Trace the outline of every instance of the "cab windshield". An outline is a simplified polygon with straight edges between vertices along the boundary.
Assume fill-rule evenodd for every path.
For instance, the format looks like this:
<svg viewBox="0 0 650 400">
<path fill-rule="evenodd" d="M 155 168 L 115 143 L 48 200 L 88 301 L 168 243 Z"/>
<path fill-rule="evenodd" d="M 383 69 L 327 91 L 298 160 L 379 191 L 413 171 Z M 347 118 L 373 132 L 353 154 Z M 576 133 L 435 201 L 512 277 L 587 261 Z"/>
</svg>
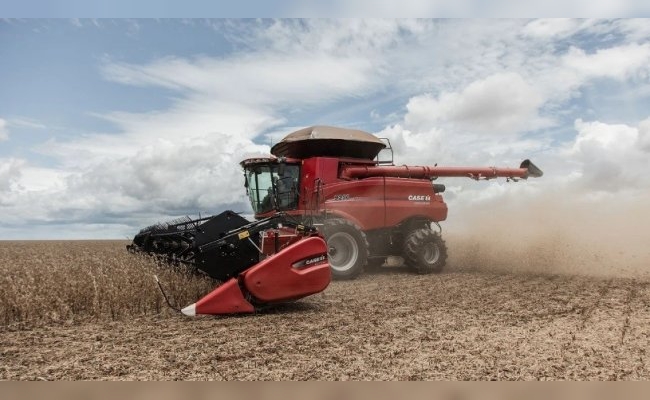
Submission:
<svg viewBox="0 0 650 400">
<path fill-rule="evenodd" d="M 288 210 L 297 208 L 298 201 L 300 165 L 283 165 L 281 169 L 279 164 L 259 164 L 245 167 L 245 174 L 248 187 L 248 193 L 252 208 L 255 214 L 263 214 L 275 210 Z"/>
</svg>

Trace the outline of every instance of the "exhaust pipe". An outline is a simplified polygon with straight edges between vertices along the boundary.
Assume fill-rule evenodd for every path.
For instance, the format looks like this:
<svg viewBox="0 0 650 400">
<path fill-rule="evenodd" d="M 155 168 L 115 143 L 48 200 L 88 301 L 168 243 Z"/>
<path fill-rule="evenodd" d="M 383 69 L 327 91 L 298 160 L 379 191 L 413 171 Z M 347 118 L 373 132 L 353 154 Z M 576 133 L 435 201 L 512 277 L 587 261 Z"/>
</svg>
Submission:
<svg viewBox="0 0 650 400">
<path fill-rule="evenodd" d="M 536 166 L 528 159 L 526 159 L 521 163 L 520 168 L 527 169 L 527 173 L 525 177 L 524 176 L 525 179 L 529 177 L 539 178 L 539 177 L 543 176 L 543 171 Z"/>
</svg>

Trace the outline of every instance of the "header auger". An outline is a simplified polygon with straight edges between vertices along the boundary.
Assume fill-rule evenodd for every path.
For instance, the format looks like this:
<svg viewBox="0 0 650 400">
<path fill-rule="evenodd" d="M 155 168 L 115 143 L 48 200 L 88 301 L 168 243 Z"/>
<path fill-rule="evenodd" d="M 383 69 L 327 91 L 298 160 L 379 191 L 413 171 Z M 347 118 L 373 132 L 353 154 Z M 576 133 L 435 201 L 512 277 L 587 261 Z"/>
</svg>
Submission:
<svg viewBox="0 0 650 400">
<path fill-rule="evenodd" d="M 402 257 L 406 265 L 418 273 L 441 272 L 446 262 L 447 248 L 436 226 L 447 218 L 447 206 L 442 197 L 445 185 L 432 182 L 441 177 L 466 177 L 480 181 L 501 177 L 514 181 L 542 176 L 543 172 L 527 159 L 517 168 L 422 166 L 393 165 L 391 145 L 366 132 L 326 126 L 314 126 L 291 133 L 271 148 L 271 156 L 243 160 L 244 183 L 256 220 L 252 223 L 230 210 L 216 216 L 192 220 L 187 218 L 148 227 L 137 234 L 129 248 L 156 254 L 170 261 L 186 264 L 226 283 L 185 311 L 189 314 L 198 313 L 217 314 L 254 311 L 256 305 L 296 299 L 326 289 L 331 276 L 340 279 L 355 279 L 366 267 L 381 266 L 390 255 Z M 379 161 L 378 156 L 382 150 L 390 150 L 390 161 Z M 232 305 L 225 308 L 224 301 Z"/>
</svg>

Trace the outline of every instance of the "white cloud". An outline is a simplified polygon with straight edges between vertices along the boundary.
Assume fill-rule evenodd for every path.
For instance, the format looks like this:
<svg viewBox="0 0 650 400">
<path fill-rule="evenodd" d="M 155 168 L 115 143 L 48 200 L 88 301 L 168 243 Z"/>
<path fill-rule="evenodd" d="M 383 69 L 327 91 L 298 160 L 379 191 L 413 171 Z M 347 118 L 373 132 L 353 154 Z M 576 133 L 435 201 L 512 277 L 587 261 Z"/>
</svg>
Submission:
<svg viewBox="0 0 650 400">
<path fill-rule="evenodd" d="M 236 205 L 244 200 L 243 180 L 239 162 L 251 154 L 258 155 L 268 153 L 268 147 L 255 145 L 248 139 L 226 134 L 211 134 L 199 139 L 173 142 L 160 140 L 138 149 L 137 153 L 132 156 L 108 160 L 81 174 L 75 175 L 68 180 L 69 189 L 77 193 L 82 193 L 90 201 L 99 201 L 104 208 L 113 212 L 140 211 L 145 207 L 161 214 L 175 212 L 179 214 L 210 211 L 224 204 Z"/>
<path fill-rule="evenodd" d="M 520 75 L 513 73 L 502 73 L 490 76 L 485 79 L 473 82 L 459 92 L 444 92 L 435 98 L 429 95 L 417 96 L 410 99 L 407 105 L 407 114 L 404 120 L 408 126 L 421 129 L 437 125 L 449 123 L 461 129 L 466 129 L 475 132 L 487 132 L 501 134 L 510 134 L 518 131 L 538 128 L 541 121 L 537 114 L 539 107 L 543 104 L 543 99 L 533 86 L 524 81 Z"/>
<path fill-rule="evenodd" d="M 63 160 L 64 170 L 40 182 L 30 172 L 21 182 L 29 190 L 21 194 L 31 202 L 29 217 L 46 221 L 56 221 L 62 218 L 70 223 L 88 221 L 109 223 L 109 219 L 122 229 L 129 224 L 151 224 L 157 220 L 184 215 L 214 213 L 226 207 L 233 208 L 237 211 L 248 211 L 239 161 L 253 155 L 268 154 L 269 146 L 253 144 L 252 137 L 278 122 L 260 112 L 253 113 L 245 107 L 217 108 L 214 114 L 200 113 L 195 109 L 150 115 L 128 114 L 111 115 L 115 123 L 124 130 L 120 135 L 96 134 L 74 142 L 51 142 L 40 151 Z M 27 211 L 16 205 L 15 215 L 25 215 Z"/>
<path fill-rule="evenodd" d="M 626 45 L 599 50 L 592 54 L 587 54 L 584 50 L 572 47 L 564 58 L 565 65 L 588 78 L 595 77 L 607 77 L 620 80 L 631 78 L 640 78 L 647 79 L 650 66 L 650 44 L 645 44 L 641 45 L 633 43 Z"/>
<path fill-rule="evenodd" d="M 196 60 L 179 59 L 175 58 L 158 60 L 148 65 L 108 64 L 103 69 L 105 75 L 108 79 L 125 84 L 160 86 L 177 90 L 208 94 L 225 101 L 258 106 L 294 103 L 298 98 L 308 103 L 334 99 L 339 96 L 367 90 L 373 82 L 374 66 L 367 60 L 360 57 L 333 57 L 320 54 L 297 54 L 293 56 L 269 54 L 262 54 L 255 56 L 251 55 L 226 59 L 200 58 Z"/>
<path fill-rule="evenodd" d="M 9 200 L 10 192 L 16 182 L 20 177 L 23 167 L 25 164 L 24 160 L 13 158 L 0 158 L 0 203 L 3 203 Z"/>
<path fill-rule="evenodd" d="M 254 107 L 221 101 L 201 95 L 196 98 L 178 101 L 172 108 L 161 111 L 142 113 L 115 112 L 100 117 L 112 122 L 120 130 L 119 134 L 90 134 L 73 141 L 64 141 L 50 140 L 39 148 L 41 152 L 59 158 L 65 167 L 77 170 L 91 170 L 98 164 L 139 157 L 144 149 L 175 144 L 178 148 L 178 160 L 188 156 L 181 153 L 181 149 L 194 145 L 209 146 L 215 160 L 221 155 L 238 151 L 238 147 L 229 148 L 222 142 L 212 139 L 223 136 L 237 138 L 251 145 L 254 138 L 266 130 L 283 123 L 282 119 L 272 114 L 273 110 L 263 107 Z"/>
<path fill-rule="evenodd" d="M 3 141 L 8 139 L 9 137 L 7 127 L 7 122 L 3 119 L 0 118 L 0 141 Z"/>
<path fill-rule="evenodd" d="M 18 192 L 31 191 L 46 193 L 51 193 L 61 191 L 65 191 L 66 187 L 66 179 L 69 174 L 65 171 L 57 169 L 51 168 L 36 167 L 32 165 L 25 164 L 21 170 L 19 176 L 16 181 L 16 188 Z"/>
<path fill-rule="evenodd" d="M 613 125 L 599 122 L 600 121 L 586 122 L 579 119 L 575 121 L 575 128 L 579 132 L 572 147 L 573 154 L 580 154 L 585 156 L 585 158 L 597 158 L 594 152 L 602 149 L 606 149 L 613 152 L 622 153 L 628 150 L 633 149 L 637 138 L 637 131 L 635 128 L 622 124 Z"/>
<path fill-rule="evenodd" d="M 2 205 L 2 223 L 11 226 L 24 226 L 27 221 L 46 222 L 57 220 L 68 222 L 62 210 L 76 202 L 78 193 L 68 193 L 65 179 L 69 172 L 48 168 L 36 167 L 29 164 L 26 160 L 14 158 L 0 159 L 0 205 Z M 0 230 L 0 238 L 3 234 Z"/>
<path fill-rule="evenodd" d="M 583 188 L 593 192 L 604 191 L 616 192 L 628 190 L 646 190 L 650 185 L 650 180 L 646 171 L 650 168 L 650 160 L 644 150 L 649 119 L 642 122 L 636 127 L 623 124 L 609 124 L 597 121 L 587 122 L 577 119 L 575 123 L 575 128 L 579 133 L 565 155 L 571 160 L 578 163 L 579 176 L 576 180 Z"/>
</svg>

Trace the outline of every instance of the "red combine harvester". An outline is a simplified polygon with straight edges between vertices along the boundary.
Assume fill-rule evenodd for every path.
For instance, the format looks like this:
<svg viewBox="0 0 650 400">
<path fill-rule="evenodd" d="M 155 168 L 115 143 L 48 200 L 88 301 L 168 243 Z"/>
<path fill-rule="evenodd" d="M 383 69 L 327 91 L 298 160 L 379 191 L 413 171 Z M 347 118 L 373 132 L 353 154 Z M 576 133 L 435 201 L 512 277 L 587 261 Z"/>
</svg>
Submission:
<svg viewBox="0 0 650 400">
<path fill-rule="evenodd" d="M 542 171 L 527 159 L 517 168 L 417 166 L 394 166 L 390 143 L 363 131 L 315 125 L 292 133 L 272 147 L 270 157 L 248 159 L 241 162 L 244 172 L 246 189 L 257 222 L 251 222 L 230 211 L 211 217 L 194 220 L 187 218 L 145 228 L 138 233 L 128 249 L 157 254 L 172 262 L 188 264 L 216 279 L 227 281 L 204 298 L 183 310 L 187 314 L 220 314 L 253 311 L 261 305 L 297 299 L 324 290 L 332 277 L 340 279 L 353 279 L 367 267 L 380 266 L 391 256 L 401 256 L 407 266 L 420 273 L 440 272 L 446 263 L 447 248 L 440 234 L 439 223 L 447 218 L 447 207 L 442 196 L 446 186 L 432 182 L 439 177 L 464 177 L 481 180 L 503 177 L 513 181 L 542 176 Z M 382 150 L 390 153 L 390 158 L 382 162 L 379 157 Z"/>
</svg>

